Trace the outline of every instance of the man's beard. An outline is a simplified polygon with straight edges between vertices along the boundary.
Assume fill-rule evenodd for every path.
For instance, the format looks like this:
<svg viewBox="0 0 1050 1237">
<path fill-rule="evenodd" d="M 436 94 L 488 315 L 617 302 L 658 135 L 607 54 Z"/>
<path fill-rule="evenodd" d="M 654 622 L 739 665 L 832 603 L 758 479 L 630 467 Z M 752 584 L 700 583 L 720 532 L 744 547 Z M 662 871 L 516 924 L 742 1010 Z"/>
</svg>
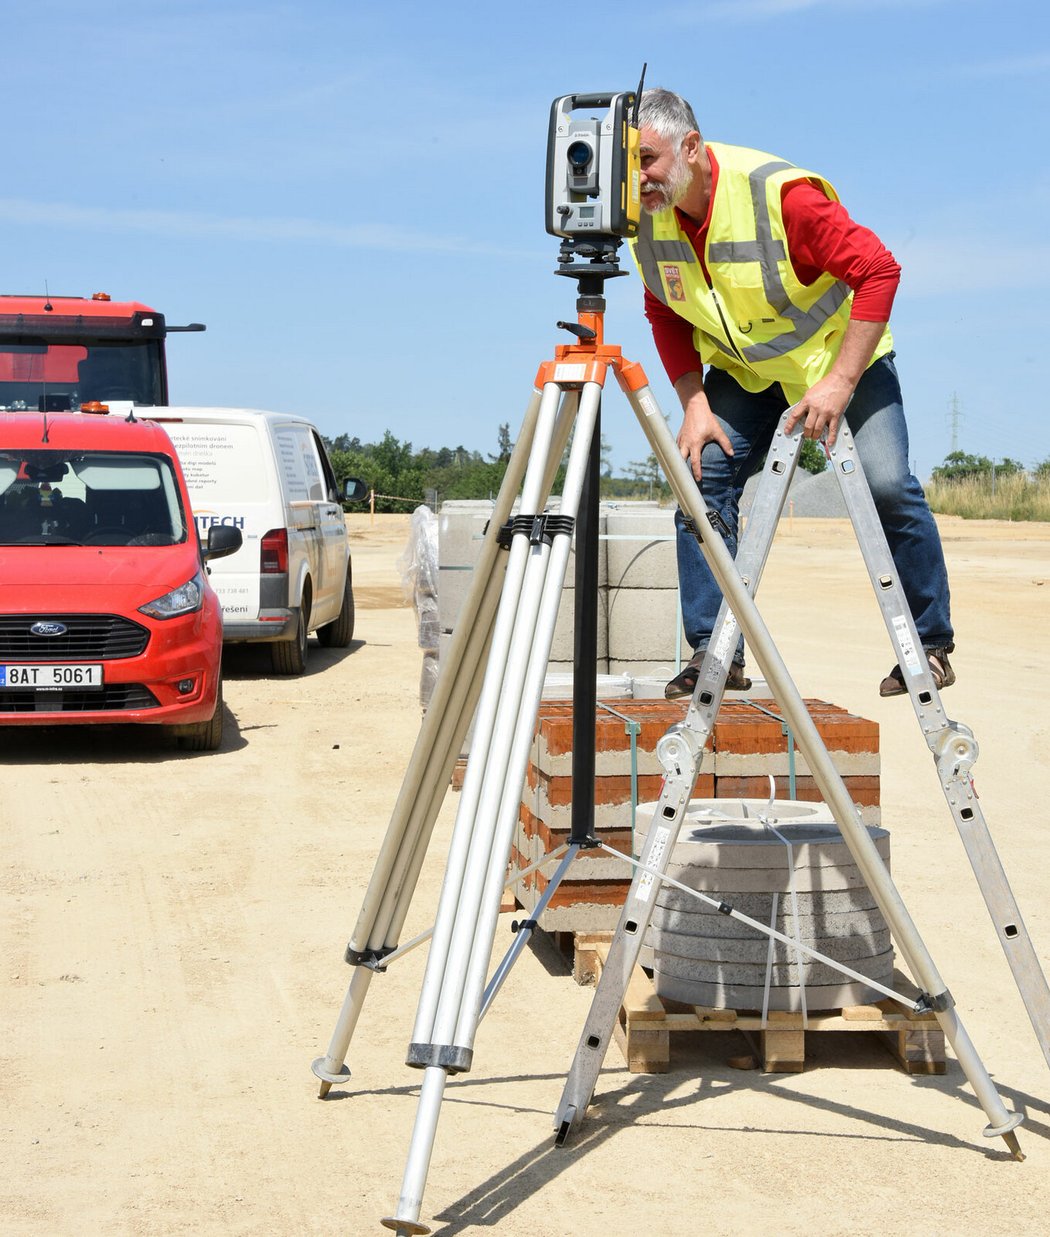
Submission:
<svg viewBox="0 0 1050 1237">
<path fill-rule="evenodd" d="M 645 204 L 644 209 L 652 215 L 671 209 L 683 200 L 691 184 L 692 176 L 684 151 L 680 147 L 664 183 L 655 187 L 655 191 L 647 195 L 650 201 L 657 200 L 655 205 Z"/>
</svg>

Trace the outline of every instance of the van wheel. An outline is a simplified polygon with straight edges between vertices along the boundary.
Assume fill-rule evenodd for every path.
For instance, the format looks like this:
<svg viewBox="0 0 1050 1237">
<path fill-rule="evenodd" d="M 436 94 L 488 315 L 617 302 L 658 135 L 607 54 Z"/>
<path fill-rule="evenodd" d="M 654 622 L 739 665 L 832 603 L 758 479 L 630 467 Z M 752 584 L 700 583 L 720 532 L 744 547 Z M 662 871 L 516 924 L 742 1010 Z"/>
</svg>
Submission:
<svg viewBox="0 0 1050 1237">
<path fill-rule="evenodd" d="M 317 635 L 320 642 L 324 647 L 346 648 L 352 642 L 355 624 L 355 607 L 350 570 L 348 565 L 348 569 L 341 609 L 336 619 L 317 629 Z"/>
<path fill-rule="evenodd" d="M 291 640 L 275 642 L 270 645 L 272 670 L 277 674 L 288 675 L 302 674 L 306 669 L 310 608 L 310 594 L 305 589 L 299 610 L 297 627 L 295 634 Z"/>
<path fill-rule="evenodd" d="M 220 680 L 217 690 L 215 711 L 211 719 L 200 723 L 177 736 L 177 745 L 182 750 L 200 752 L 210 752 L 219 750 L 222 740 L 224 715 L 222 685 Z"/>
</svg>

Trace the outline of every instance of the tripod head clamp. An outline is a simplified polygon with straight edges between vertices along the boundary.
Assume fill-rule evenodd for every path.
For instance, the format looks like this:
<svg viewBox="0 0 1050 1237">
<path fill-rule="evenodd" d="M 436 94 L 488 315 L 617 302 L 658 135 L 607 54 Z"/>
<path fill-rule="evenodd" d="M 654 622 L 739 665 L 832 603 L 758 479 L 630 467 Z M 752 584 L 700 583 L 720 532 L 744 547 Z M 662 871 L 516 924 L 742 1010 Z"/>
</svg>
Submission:
<svg viewBox="0 0 1050 1237">
<path fill-rule="evenodd" d="M 623 276 L 629 273 L 620 269 L 617 251 L 622 242 L 617 236 L 604 237 L 591 236 L 584 238 L 564 238 L 559 255 L 559 265 L 555 274 L 576 279 L 578 288 L 577 309 L 582 313 L 604 313 L 606 308 L 604 286 L 607 279 Z"/>
</svg>

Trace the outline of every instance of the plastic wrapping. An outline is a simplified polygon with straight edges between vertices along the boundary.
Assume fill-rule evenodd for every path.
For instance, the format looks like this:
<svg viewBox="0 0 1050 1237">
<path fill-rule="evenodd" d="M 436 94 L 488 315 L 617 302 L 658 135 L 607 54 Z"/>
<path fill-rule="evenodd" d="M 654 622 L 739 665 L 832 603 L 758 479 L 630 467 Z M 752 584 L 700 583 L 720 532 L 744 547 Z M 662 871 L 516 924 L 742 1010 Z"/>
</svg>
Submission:
<svg viewBox="0 0 1050 1237">
<path fill-rule="evenodd" d="M 436 684 L 440 667 L 438 650 L 424 650 L 420 680 L 420 702 L 424 713 L 428 706 Z"/>
<path fill-rule="evenodd" d="M 420 686 L 420 702 L 425 712 L 432 694 L 438 671 L 438 654 L 440 627 L 438 608 L 438 520 L 433 510 L 422 505 L 412 512 L 408 544 L 398 562 L 404 595 L 412 604 L 416 614 L 419 647 L 424 650 Z"/>
</svg>

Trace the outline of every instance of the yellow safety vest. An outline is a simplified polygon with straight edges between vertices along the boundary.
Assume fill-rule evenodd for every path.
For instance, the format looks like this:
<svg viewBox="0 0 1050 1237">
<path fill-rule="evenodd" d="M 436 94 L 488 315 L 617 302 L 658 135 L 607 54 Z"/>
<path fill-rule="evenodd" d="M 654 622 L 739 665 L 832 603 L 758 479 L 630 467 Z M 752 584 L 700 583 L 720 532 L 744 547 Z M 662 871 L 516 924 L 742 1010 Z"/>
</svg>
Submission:
<svg viewBox="0 0 1050 1237">
<path fill-rule="evenodd" d="M 814 180 L 831 200 L 839 200 L 834 188 L 823 178 L 763 152 L 711 142 L 719 170 L 704 254 L 710 283 L 673 210 L 643 214 L 638 234 L 629 244 L 646 288 L 668 307 L 694 325 L 694 345 L 703 363 L 728 371 L 745 390 L 758 391 L 780 382 L 789 402 L 795 402 L 832 367 L 849 319 L 852 291 L 846 284 L 823 272 L 811 286 L 798 281 L 789 255 L 782 213 L 782 189 L 786 183 L 801 179 Z M 887 326 L 874 353 L 872 361 L 893 350 L 892 336 Z"/>
</svg>

